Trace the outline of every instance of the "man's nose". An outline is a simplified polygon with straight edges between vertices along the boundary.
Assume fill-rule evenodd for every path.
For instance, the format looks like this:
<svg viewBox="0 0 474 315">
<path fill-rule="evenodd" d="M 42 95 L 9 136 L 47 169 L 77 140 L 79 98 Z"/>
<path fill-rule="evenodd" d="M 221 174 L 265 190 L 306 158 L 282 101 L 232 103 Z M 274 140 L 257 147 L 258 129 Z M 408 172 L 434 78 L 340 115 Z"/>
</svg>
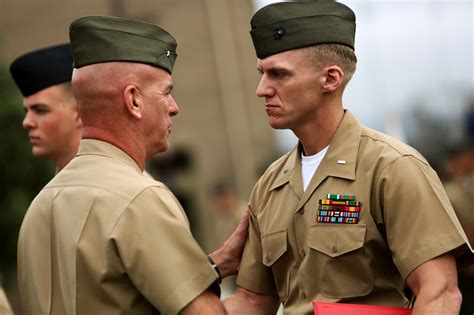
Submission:
<svg viewBox="0 0 474 315">
<path fill-rule="evenodd" d="M 171 101 L 169 105 L 169 115 L 172 116 L 176 116 L 179 112 L 180 111 L 179 107 L 173 97 L 171 95 Z"/>
<path fill-rule="evenodd" d="M 259 97 L 267 97 L 272 95 L 273 91 L 273 90 L 265 78 L 265 76 L 262 76 L 259 83 L 257 87 L 256 94 Z"/>
<path fill-rule="evenodd" d="M 35 120 L 33 118 L 31 113 L 30 112 L 26 112 L 22 124 L 24 128 L 29 129 L 33 128 L 36 124 Z"/>
</svg>

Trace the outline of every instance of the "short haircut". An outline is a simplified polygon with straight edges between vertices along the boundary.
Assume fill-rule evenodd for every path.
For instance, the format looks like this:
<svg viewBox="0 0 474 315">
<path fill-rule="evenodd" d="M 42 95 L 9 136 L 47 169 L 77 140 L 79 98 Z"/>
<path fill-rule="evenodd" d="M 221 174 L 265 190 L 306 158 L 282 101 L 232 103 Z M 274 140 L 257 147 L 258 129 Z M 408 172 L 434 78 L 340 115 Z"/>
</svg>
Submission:
<svg viewBox="0 0 474 315">
<path fill-rule="evenodd" d="M 302 49 L 306 50 L 313 59 L 318 67 L 321 68 L 331 64 L 335 64 L 340 67 L 341 67 L 345 75 L 343 83 L 343 90 L 351 79 L 356 69 L 357 58 L 355 54 L 353 49 L 347 46 L 339 44 L 320 44 L 318 45 L 310 46 Z"/>
</svg>

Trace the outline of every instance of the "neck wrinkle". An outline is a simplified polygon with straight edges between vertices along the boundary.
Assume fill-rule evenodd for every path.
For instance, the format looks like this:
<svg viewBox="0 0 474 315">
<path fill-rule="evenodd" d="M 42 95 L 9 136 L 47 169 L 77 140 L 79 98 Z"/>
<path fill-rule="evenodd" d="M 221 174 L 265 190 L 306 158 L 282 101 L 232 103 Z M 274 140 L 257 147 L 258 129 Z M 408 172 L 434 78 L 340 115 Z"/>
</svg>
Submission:
<svg viewBox="0 0 474 315">
<path fill-rule="evenodd" d="M 146 152 L 144 144 L 140 144 L 131 137 L 130 138 L 122 137 L 121 133 L 114 134 L 107 130 L 95 127 L 83 127 L 82 139 L 94 139 L 103 141 L 111 144 L 117 147 L 129 155 L 135 162 L 139 167 L 142 172 L 144 169 L 146 157 Z"/>
</svg>

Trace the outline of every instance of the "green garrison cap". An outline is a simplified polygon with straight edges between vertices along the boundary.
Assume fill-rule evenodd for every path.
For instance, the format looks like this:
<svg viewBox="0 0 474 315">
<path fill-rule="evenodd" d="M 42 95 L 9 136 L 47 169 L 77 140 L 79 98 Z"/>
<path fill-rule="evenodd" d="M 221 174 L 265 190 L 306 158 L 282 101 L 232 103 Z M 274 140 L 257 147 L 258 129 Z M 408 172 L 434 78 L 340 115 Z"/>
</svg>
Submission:
<svg viewBox="0 0 474 315">
<path fill-rule="evenodd" d="M 143 63 L 162 68 L 171 74 L 177 56 L 176 51 L 177 44 L 173 36 L 163 29 L 155 25 L 140 21 L 122 18 L 102 16 L 86 16 L 73 21 L 70 26 L 69 32 L 75 69 L 88 65 L 98 63 L 116 61 L 136 62 Z"/>
<path fill-rule="evenodd" d="M 355 25 L 355 15 L 353 11 L 343 4 L 332 1 L 316 1 L 312 2 L 281 2 L 268 5 L 262 8 L 255 13 L 251 20 L 251 35 L 257 56 L 262 59 L 271 55 L 290 50 L 320 44 L 340 44 L 348 46 L 354 49 Z"/>
</svg>

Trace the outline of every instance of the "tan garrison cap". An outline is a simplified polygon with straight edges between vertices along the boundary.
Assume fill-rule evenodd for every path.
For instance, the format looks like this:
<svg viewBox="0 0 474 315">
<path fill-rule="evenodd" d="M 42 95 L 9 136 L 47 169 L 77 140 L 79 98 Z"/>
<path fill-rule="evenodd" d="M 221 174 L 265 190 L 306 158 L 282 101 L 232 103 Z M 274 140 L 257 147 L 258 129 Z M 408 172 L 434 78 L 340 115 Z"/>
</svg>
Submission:
<svg viewBox="0 0 474 315">
<path fill-rule="evenodd" d="M 123 61 L 143 63 L 162 68 L 171 74 L 177 56 L 176 51 L 177 44 L 173 36 L 163 29 L 155 25 L 140 21 L 122 18 L 103 16 L 86 16 L 73 21 L 69 29 L 70 39 L 75 68 L 79 68 L 91 64 L 114 61 Z"/>
<path fill-rule="evenodd" d="M 340 44 L 348 46 L 354 49 L 355 27 L 355 15 L 353 11 L 343 4 L 332 1 L 315 1 L 311 2 L 281 2 L 268 5 L 257 11 L 251 19 L 251 30 L 250 32 L 258 58 L 264 58 L 268 56 L 289 50 L 320 44 Z"/>
</svg>

